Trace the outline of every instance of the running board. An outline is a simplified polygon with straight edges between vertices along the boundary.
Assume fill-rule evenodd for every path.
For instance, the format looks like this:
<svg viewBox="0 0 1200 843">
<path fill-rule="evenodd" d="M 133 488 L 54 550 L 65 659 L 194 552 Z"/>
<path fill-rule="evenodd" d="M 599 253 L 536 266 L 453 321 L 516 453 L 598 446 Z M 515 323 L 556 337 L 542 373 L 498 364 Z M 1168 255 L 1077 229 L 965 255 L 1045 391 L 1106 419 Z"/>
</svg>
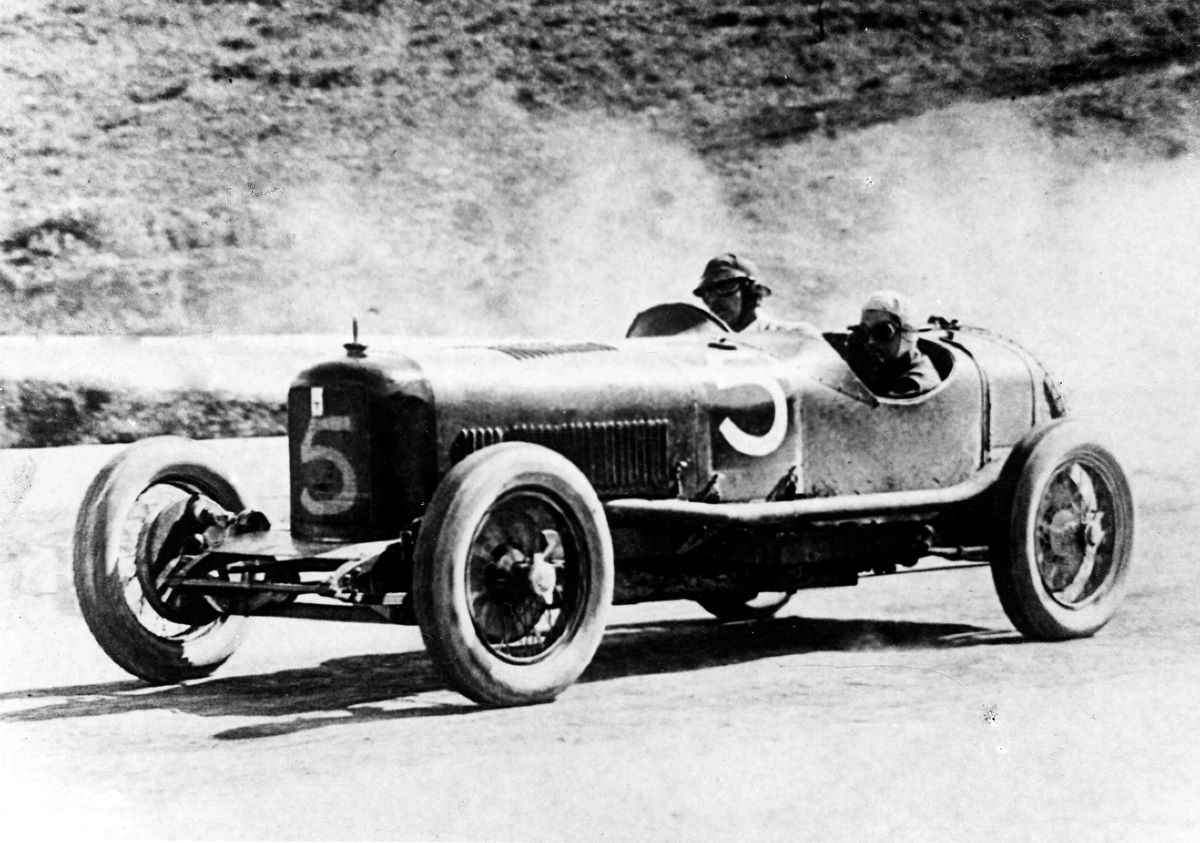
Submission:
<svg viewBox="0 0 1200 843">
<path fill-rule="evenodd" d="M 681 500 L 616 499 L 603 504 L 610 523 L 621 524 L 667 520 L 745 526 L 777 525 L 797 521 L 817 521 L 848 520 L 869 517 L 932 515 L 948 505 L 964 503 L 980 496 L 992 487 L 999 476 L 1004 460 L 993 460 L 965 482 L 940 489 L 874 493 L 781 501 L 764 501 L 715 503 Z"/>
</svg>

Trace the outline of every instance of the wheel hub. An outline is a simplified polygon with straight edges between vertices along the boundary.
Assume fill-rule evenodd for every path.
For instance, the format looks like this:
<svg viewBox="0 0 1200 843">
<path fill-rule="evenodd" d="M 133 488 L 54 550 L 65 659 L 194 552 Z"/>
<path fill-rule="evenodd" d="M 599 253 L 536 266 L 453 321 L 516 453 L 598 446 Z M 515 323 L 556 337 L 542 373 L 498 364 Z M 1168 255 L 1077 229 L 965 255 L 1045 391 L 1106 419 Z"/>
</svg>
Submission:
<svg viewBox="0 0 1200 843">
<path fill-rule="evenodd" d="M 468 588 L 472 619 L 482 639 L 503 655 L 521 659 L 536 657 L 553 643 L 564 606 L 566 556 L 559 530 L 546 525 L 554 521 L 542 507 L 539 499 L 522 500 L 523 506 L 511 505 L 493 510 L 477 532 L 472 551 Z"/>
<path fill-rule="evenodd" d="M 529 558 L 520 547 L 503 547 L 498 557 L 486 570 L 486 581 L 492 597 L 507 600 L 519 600 L 534 596 L 540 598 L 548 605 L 553 605 L 559 570 L 562 566 L 563 560 L 560 549 L 557 557 L 549 550 L 536 552 Z M 548 529 L 545 533 L 555 533 Z"/>
<path fill-rule="evenodd" d="M 1101 506 L 1095 483 L 1087 470 L 1079 463 L 1072 463 L 1054 475 L 1044 495 L 1038 524 L 1037 545 L 1037 558 L 1043 582 L 1054 598 L 1065 605 L 1076 604 L 1087 598 L 1102 548 L 1109 534 L 1105 526 L 1105 513 Z"/>
<path fill-rule="evenodd" d="M 147 602 L 159 615 L 172 622 L 191 625 L 202 625 L 217 619 L 220 614 L 210 602 L 201 595 L 180 592 L 166 583 L 175 568 L 186 541 L 202 529 L 193 515 L 192 501 L 184 499 L 165 507 L 151 520 L 147 522 L 138 537 L 137 576 Z"/>
<path fill-rule="evenodd" d="M 555 530 L 542 530 L 547 549 L 528 555 L 520 547 L 502 546 L 497 548 L 498 556 L 485 570 L 485 593 L 476 602 L 477 609 L 482 610 L 487 632 L 499 638 L 518 633 L 517 637 L 525 636 L 541 617 L 543 612 L 556 604 L 559 575 L 564 563 L 561 542 Z"/>
</svg>

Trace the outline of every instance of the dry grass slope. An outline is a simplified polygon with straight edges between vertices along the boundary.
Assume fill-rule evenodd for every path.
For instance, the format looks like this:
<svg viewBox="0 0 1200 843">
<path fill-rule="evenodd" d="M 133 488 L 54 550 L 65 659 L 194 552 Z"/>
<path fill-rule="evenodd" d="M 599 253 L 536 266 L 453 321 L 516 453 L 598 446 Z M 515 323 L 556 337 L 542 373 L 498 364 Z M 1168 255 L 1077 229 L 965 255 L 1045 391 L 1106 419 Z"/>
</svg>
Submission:
<svg viewBox="0 0 1200 843">
<path fill-rule="evenodd" d="M 802 3 L 501 0 L 484 6 L 459 0 L 194 0 L 149 4 L 135 0 L 30 0 L 0 15 L 0 152 L 5 174 L 0 221 L 0 333 L 163 333 L 340 331 L 357 314 L 378 332 L 542 335 L 578 324 L 578 308 L 593 302 L 558 280 L 652 275 L 654 299 L 672 295 L 678 269 L 717 243 L 744 242 L 784 286 L 818 302 L 844 281 L 836 272 L 813 267 L 818 251 L 793 231 L 797 202 L 821 204 L 823 194 L 777 169 L 779 150 L 958 104 L 1027 98 L 1040 130 L 1093 155 L 1136 154 L 1167 159 L 1187 154 L 1200 78 L 1200 11 L 1184 0 L 977 0 L 828 0 Z M 840 231 L 842 208 L 824 208 L 810 230 Z"/>
<path fill-rule="evenodd" d="M 404 222 L 373 237 L 381 246 L 425 253 L 406 262 L 413 277 L 437 272 L 461 294 L 487 302 L 476 316 L 508 309 L 506 291 L 539 269 L 539 254 L 494 209 L 528 216 L 565 167 L 553 128 L 572 115 L 599 115 L 632 123 L 698 152 L 718 174 L 734 210 L 753 219 L 764 185 L 755 183 L 754 164 L 761 148 L 895 119 L 959 101 L 1067 92 L 1048 119 L 1054 132 L 1073 132 L 1089 122 L 1133 132 L 1169 120 L 1197 91 L 1196 71 L 1158 85 L 1156 71 L 1197 61 L 1200 13 L 1179 0 L 915 2 L 911 0 L 829 0 L 823 3 L 547 2 L 389 2 L 378 0 L 133 2 L 58 0 L 0 19 L 0 77 L 10 94 L 0 124 L 9 211 L 0 221 L 0 331 L 182 333 L 215 329 L 275 332 L 328 329 L 306 296 L 311 262 L 296 242 L 309 234 L 280 203 L 314 185 L 336 185 L 375 219 Z M 1162 154 L 1181 154 L 1185 143 L 1160 126 Z M 433 226 L 448 232 L 433 243 L 412 232 Z M 1105 79 L 1118 83 L 1075 94 L 1073 90 Z M 452 328 L 434 318 L 431 333 Z"/>
</svg>

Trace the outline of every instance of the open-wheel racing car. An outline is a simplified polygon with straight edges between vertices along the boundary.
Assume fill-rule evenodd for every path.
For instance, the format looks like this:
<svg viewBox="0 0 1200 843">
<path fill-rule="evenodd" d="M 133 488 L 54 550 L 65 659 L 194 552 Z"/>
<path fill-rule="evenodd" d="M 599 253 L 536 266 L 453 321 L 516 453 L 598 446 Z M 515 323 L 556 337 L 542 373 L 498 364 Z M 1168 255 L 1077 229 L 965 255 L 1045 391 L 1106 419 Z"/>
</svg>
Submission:
<svg viewBox="0 0 1200 843">
<path fill-rule="evenodd" d="M 94 479 L 79 511 L 75 539 L 75 582 L 84 617 L 101 646 L 124 670 L 153 683 L 173 683 L 209 674 L 232 654 L 247 618 L 261 615 L 418 624 L 433 660 L 454 688 L 484 705 L 512 705 L 551 700 L 581 675 L 599 646 L 610 604 L 692 598 L 720 620 L 770 617 L 798 589 L 855 584 L 861 574 L 889 573 L 929 557 L 989 564 L 1000 601 L 1015 627 L 1027 637 L 1046 640 L 1090 636 L 1111 618 L 1121 598 L 1131 555 L 1134 512 L 1128 480 L 1109 449 L 1066 414 L 1057 384 L 1026 350 L 989 332 L 935 319 L 918 341 L 944 379 L 935 390 L 915 398 L 892 400 L 872 395 L 845 360 L 847 335 L 784 331 L 736 335 L 700 308 L 677 303 L 644 311 L 621 341 L 413 346 L 400 353 L 348 343 L 345 356 L 302 371 L 288 391 L 291 530 L 273 528 L 204 445 L 174 436 L 143 440 L 121 451 Z"/>
</svg>

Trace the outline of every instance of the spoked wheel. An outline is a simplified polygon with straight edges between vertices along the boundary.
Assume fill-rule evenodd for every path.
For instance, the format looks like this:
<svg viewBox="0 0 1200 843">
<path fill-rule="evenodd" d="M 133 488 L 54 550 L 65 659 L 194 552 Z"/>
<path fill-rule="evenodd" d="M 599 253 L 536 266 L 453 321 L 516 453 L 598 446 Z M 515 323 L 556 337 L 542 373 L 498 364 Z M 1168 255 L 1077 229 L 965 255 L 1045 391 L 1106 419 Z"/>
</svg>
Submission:
<svg viewBox="0 0 1200 843">
<path fill-rule="evenodd" d="M 493 705 L 518 705 L 550 700 L 577 679 L 591 660 L 602 636 L 613 583 L 611 542 L 601 504 L 585 478 L 571 462 L 546 448 L 522 442 L 489 447 L 463 460 L 446 476 L 430 503 L 418 537 L 413 589 L 415 611 L 431 655 L 455 688 L 478 702 Z"/>
<path fill-rule="evenodd" d="M 1132 549 L 1134 514 L 1132 495 L 1124 473 L 1110 451 L 1082 432 L 1074 422 L 1062 421 L 1032 433 L 1009 457 L 997 487 L 995 533 L 992 543 L 992 573 L 1002 605 L 1015 626 L 1028 637 L 1052 640 L 1092 635 L 1111 619 L 1123 595 Z"/>
<path fill-rule="evenodd" d="M 74 540 L 74 576 L 77 597 L 86 623 L 102 648 L 118 665 L 139 678 L 155 683 L 172 683 L 208 675 L 229 658 L 242 639 L 245 619 L 224 614 L 218 605 L 203 597 L 175 592 L 166 582 L 178 563 L 185 539 L 204 530 L 195 513 L 205 508 L 236 513 L 244 508 L 242 496 L 230 476 L 207 449 L 194 441 L 173 437 L 145 439 L 126 448 L 101 470 L 87 491 L 77 517 Z"/>
<path fill-rule="evenodd" d="M 775 616 L 789 601 L 795 592 L 747 592 L 732 592 L 708 595 L 697 599 L 697 603 L 719 620 L 728 622 L 733 621 L 766 619 Z"/>
<path fill-rule="evenodd" d="M 543 656 L 563 634 L 569 619 L 578 614 L 581 593 L 579 565 L 567 565 L 567 559 L 578 557 L 578 541 L 560 504 L 540 492 L 524 490 L 505 494 L 490 508 L 472 541 L 467 577 L 468 599 L 475 628 L 484 643 L 498 658 L 517 664 L 535 661 Z M 564 531 L 570 546 L 563 546 Z"/>
</svg>

